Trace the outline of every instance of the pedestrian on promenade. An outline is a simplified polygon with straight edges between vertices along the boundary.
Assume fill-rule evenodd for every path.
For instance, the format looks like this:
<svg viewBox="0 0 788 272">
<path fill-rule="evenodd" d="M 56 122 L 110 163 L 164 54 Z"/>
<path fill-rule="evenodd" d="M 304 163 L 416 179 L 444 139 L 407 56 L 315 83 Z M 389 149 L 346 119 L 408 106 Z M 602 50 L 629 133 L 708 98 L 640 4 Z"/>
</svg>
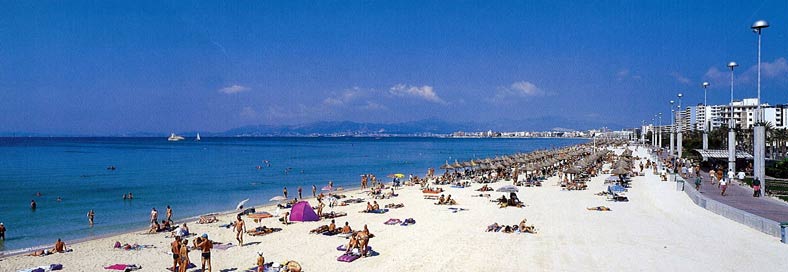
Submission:
<svg viewBox="0 0 788 272">
<path fill-rule="evenodd" d="M 755 177 L 755 178 L 752 183 L 754 192 L 753 193 L 753 197 L 760 197 L 760 189 L 761 183 L 758 177 Z"/>
</svg>

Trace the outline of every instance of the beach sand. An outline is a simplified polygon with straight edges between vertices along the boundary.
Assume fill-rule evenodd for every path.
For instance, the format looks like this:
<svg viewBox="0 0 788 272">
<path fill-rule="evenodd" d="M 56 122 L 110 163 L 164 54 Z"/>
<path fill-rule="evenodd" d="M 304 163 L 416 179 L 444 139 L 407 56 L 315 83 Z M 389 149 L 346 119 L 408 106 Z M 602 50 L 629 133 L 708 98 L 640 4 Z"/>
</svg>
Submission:
<svg viewBox="0 0 788 272">
<path fill-rule="evenodd" d="M 633 186 L 628 193 L 631 202 L 612 202 L 593 194 L 605 190 L 604 175 L 593 178 L 585 191 L 562 191 L 556 177 L 549 178 L 542 187 L 520 187 L 519 197 L 528 205 L 523 208 L 501 208 L 489 201 L 503 194 L 491 192 L 492 198 L 471 197 L 481 185 L 474 184 L 469 188 L 460 189 L 441 186 L 459 202 L 455 207 L 468 209 L 456 213 L 449 211 L 449 206 L 433 205 L 434 200 L 425 200 L 418 187 L 405 187 L 397 191 L 398 197 L 378 201 L 381 207 L 391 203 L 404 203 L 405 207 L 382 214 L 359 213 L 366 204 L 353 204 L 332 209 L 338 212 L 347 212 L 348 216 L 335 219 L 339 227 L 347 220 L 354 229 L 361 229 L 365 223 L 375 236 L 369 243 L 379 255 L 359 259 L 351 263 L 337 262 L 337 257 L 342 253 L 334 248 L 348 241 L 343 238 L 309 234 L 309 230 L 331 221 L 297 223 L 285 226 L 273 218 L 265 219 L 259 224 L 245 218 L 249 229 L 261 225 L 284 228 L 283 231 L 260 237 L 245 236 L 245 242 L 258 244 L 212 251 L 214 271 L 236 268 L 241 271 L 254 266 L 257 251 L 262 251 L 267 261 L 297 260 L 308 271 L 600 271 L 604 270 L 675 271 L 788 271 L 788 246 L 777 239 L 698 207 L 671 182 L 661 182 L 647 170 L 646 176 L 633 178 Z M 147 235 L 129 233 L 70 245 L 74 252 L 39 257 L 13 256 L 0 259 L 0 271 L 9 271 L 61 262 L 66 271 L 103 271 L 103 266 L 119 263 L 140 264 L 144 271 L 162 271 L 173 264 L 168 245 L 172 240 L 163 234 Z M 217 227 L 233 220 L 235 215 L 222 215 L 219 223 L 204 225 L 189 223 L 190 229 L 197 234 L 208 233 L 212 240 L 226 243 L 235 242 L 233 230 Z M 538 234 L 484 232 L 487 226 L 493 223 L 514 225 L 524 218 L 537 227 Z M 156 246 L 156 248 L 128 251 L 111 248 L 115 242 Z M 414 218 L 417 224 L 405 226 L 383 224 L 388 218 Z M 612 212 L 588 211 L 586 207 L 609 206 Z M 367 197 L 361 191 L 349 191 L 342 193 L 350 197 Z M 199 268 L 199 252 L 192 251 L 190 257 Z M 273 211 L 275 207 L 265 207 L 257 210 Z M 644 149 L 634 154 L 645 158 Z M 509 182 L 490 184 L 496 188 Z"/>
</svg>

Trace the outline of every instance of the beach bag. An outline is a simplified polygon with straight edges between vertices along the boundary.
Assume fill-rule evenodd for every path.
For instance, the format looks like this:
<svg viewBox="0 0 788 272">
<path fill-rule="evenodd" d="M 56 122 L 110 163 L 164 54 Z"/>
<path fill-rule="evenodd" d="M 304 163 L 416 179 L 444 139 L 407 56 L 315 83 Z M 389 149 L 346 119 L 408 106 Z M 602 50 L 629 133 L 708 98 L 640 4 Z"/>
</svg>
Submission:
<svg viewBox="0 0 788 272">
<path fill-rule="evenodd" d="M 63 265 L 61 264 L 51 264 L 50 266 L 50 270 L 61 270 L 63 269 Z"/>
<path fill-rule="evenodd" d="M 121 243 L 118 241 L 116 241 L 114 245 L 114 248 L 121 248 Z"/>
</svg>

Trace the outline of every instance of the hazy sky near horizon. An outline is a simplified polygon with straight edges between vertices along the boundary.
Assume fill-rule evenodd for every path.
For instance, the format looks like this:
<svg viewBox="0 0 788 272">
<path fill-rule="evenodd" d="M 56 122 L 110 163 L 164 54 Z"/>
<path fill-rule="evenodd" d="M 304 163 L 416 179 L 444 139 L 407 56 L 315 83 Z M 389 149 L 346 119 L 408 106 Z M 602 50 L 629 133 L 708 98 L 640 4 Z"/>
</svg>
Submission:
<svg viewBox="0 0 788 272">
<path fill-rule="evenodd" d="M 756 35 L 748 28 L 757 19 L 767 19 L 772 26 L 764 30 L 762 94 L 765 103 L 788 104 L 788 0 L 759 1 L 237 1 L 2 1 L 0 12 L 0 132 L 99 134 L 183 131 L 220 131 L 248 124 L 292 124 L 319 121 L 399 122 L 432 118 L 452 121 L 537 118 L 541 116 L 558 116 L 581 120 L 604 119 L 634 127 L 660 111 L 669 112 L 668 101 L 683 91 L 685 105 L 703 103 L 702 81 L 710 81 L 708 103 L 721 104 L 729 101 L 729 73 L 725 64 L 737 60 L 735 95 L 737 99 L 755 96 Z"/>
</svg>

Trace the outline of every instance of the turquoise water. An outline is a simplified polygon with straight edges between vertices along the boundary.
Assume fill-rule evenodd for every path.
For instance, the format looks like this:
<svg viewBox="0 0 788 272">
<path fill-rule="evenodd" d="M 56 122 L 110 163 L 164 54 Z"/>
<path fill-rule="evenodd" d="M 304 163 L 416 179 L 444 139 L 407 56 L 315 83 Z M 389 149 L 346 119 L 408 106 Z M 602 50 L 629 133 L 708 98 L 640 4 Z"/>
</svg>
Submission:
<svg viewBox="0 0 788 272">
<path fill-rule="evenodd" d="M 478 158 L 564 146 L 585 142 L 581 139 L 459 139 L 425 138 L 206 138 L 199 142 L 190 141 L 169 142 L 164 138 L 0 138 L 0 219 L 7 227 L 6 241 L 0 241 L 0 251 L 9 251 L 52 243 L 58 238 L 74 240 L 138 229 L 146 228 L 151 208 L 156 208 L 163 219 L 167 204 L 173 208 L 175 220 L 211 212 L 232 210 L 241 199 L 250 198 L 246 206 L 266 204 L 271 197 L 281 194 L 282 188 L 287 185 L 290 198 L 296 195 L 298 186 L 303 186 L 304 196 L 311 195 L 311 186 L 324 187 L 330 179 L 338 186 L 354 187 L 359 185 L 359 174 L 372 173 L 382 178 L 391 173 L 402 173 L 423 176 L 428 167 L 437 167 L 447 160 Z M 91 209 L 95 210 L 95 226 L 89 227 L 85 213 Z M 123 201 L 122 195 L 131 191 L 136 199 Z M 39 207 L 34 211 L 30 209 L 30 200 L 35 200 Z M 270 167 L 266 167 L 262 160 L 270 161 Z M 106 170 L 112 164 L 117 170 Z"/>
</svg>

